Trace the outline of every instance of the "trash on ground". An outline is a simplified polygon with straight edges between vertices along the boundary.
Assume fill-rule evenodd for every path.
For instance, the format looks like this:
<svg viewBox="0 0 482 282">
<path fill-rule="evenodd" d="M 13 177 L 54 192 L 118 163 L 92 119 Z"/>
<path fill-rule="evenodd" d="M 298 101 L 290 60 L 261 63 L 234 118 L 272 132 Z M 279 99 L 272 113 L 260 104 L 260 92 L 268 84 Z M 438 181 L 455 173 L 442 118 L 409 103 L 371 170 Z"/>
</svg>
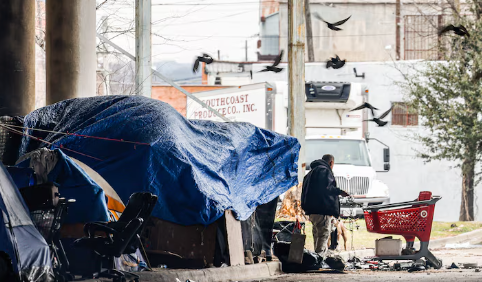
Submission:
<svg viewBox="0 0 482 282">
<path fill-rule="evenodd" d="M 473 269 L 478 267 L 478 263 L 464 263 L 463 266 L 465 269 Z"/>
<path fill-rule="evenodd" d="M 459 265 L 458 267 L 454 262 L 449 266 L 448 265 L 447 269 L 459 269 Z"/>
</svg>

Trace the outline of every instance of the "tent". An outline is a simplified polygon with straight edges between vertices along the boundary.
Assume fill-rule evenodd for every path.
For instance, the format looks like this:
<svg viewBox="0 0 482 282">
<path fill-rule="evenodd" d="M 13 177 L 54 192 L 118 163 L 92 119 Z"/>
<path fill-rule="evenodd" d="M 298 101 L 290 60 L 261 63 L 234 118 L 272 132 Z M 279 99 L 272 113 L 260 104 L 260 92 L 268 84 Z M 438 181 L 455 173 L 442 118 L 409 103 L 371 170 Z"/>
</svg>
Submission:
<svg viewBox="0 0 482 282">
<path fill-rule="evenodd" d="M 66 155 L 60 149 L 52 150 L 42 148 L 31 153 L 21 158 L 17 166 L 23 168 L 32 167 L 35 171 L 39 184 L 45 182 L 54 182 L 58 184 L 61 197 L 68 199 L 75 199 L 77 202 L 69 204 L 69 211 L 65 223 L 68 224 L 83 224 L 94 221 L 109 221 L 109 213 L 106 198 L 114 205 L 113 211 L 123 212 L 123 202 L 118 203 L 115 199 L 120 200 L 116 192 L 99 176 L 84 164 L 79 161 L 76 161 Z M 97 180 L 92 179 L 85 169 L 87 169 Z M 99 186 L 98 180 L 104 187 Z"/>
<path fill-rule="evenodd" d="M 0 165 L 0 212 L 2 216 L 0 216 L 0 252 L 6 253 L 12 262 L 14 272 L 20 276 L 23 281 L 50 281 L 53 277 L 53 272 L 50 257 L 50 253 L 48 245 L 42 236 L 37 230 L 30 218 L 27 208 L 18 190 L 11 177 L 1 162 Z"/>
<path fill-rule="evenodd" d="M 66 100 L 37 110 L 24 117 L 25 130 L 19 155 L 23 155 L 39 148 L 61 148 L 64 153 L 75 158 L 93 169 L 113 187 L 122 201 L 126 203 L 132 192 L 147 191 L 158 195 L 158 203 L 153 212 L 154 217 L 182 225 L 211 224 L 223 215 L 226 210 L 232 210 L 239 220 L 246 220 L 259 205 L 267 203 L 297 184 L 297 163 L 300 145 L 295 138 L 259 128 L 251 124 L 239 122 L 226 123 L 186 119 L 169 105 L 160 101 L 140 96 L 116 96 L 112 95 Z"/>
</svg>

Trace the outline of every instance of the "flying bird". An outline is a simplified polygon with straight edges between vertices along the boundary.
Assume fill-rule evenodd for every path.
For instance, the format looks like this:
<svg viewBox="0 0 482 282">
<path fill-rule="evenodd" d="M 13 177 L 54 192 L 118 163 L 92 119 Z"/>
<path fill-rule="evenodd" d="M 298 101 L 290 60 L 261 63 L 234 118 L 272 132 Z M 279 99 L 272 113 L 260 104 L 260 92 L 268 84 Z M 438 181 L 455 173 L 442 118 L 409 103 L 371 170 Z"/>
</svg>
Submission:
<svg viewBox="0 0 482 282">
<path fill-rule="evenodd" d="M 277 67 L 281 61 L 281 60 L 283 56 L 283 50 L 281 50 L 280 54 L 276 57 L 275 62 L 270 66 L 266 66 L 265 69 L 264 69 L 258 72 L 264 72 L 271 71 L 277 73 L 281 72 L 284 69 L 282 68 Z"/>
<path fill-rule="evenodd" d="M 365 120 L 366 121 L 372 121 L 376 123 L 380 127 L 386 126 L 385 125 L 389 122 L 381 120 L 386 117 L 392 111 L 393 107 L 393 106 L 388 109 L 388 110 L 378 117 L 375 117 L 374 115 L 373 119 Z"/>
<path fill-rule="evenodd" d="M 465 27 L 461 25 L 457 26 L 452 25 L 448 25 L 439 31 L 439 36 L 440 36 L 447 32 L 452 31 L 457 35 L 461 36 L 465 36 L 470 37 L 470 35 L 466 28 Z"/>
<path fill-rule="evenodd" d="M 196 73 L 198 69 L 200 61 L 201 62 L 203 62 L 207 64 L 211 64 L 214 60 L 213 59 L 210 55 L 206 54 L 201 55 L 203 56 L 198 56 L 196 60 L 195 61 L 193 68 L 193 72 Z"/>
<path fill-rule="evenodd" d="M 361 105 L 351 110 L 350 111 L 350 112 L 358 110 L 361 110 L 367 108 L 371 110 L 372 116 L 375 116 L 374 111 L 374 110 L 378 110 L 378 108 L 376 108 L 370 104 L 366 102 Z"/>
<path fill-rule="evenodd" d="M 326 23 L 329 29 L 336 31 L 339 31 L 343 29 L 336 27 L 343 24 L 348 21 L 351 17 L 351 15 L 347 18 L 338 22 L 332 23 L 330 23 L 324 20 L 318 13 L 314 13 L 314 15 L 317 19 L 322 21 Z"/>
<path fill-rule="evenodd" d="M 328 68 L 332 67 L 334 69 L 339 69 L 343 67 L 345 65 L 346 61 L 347 60 L 341 60 L 337 54 L 336 57 L 331 59 L 327 61 L 326 68 Z"/>
</svg>

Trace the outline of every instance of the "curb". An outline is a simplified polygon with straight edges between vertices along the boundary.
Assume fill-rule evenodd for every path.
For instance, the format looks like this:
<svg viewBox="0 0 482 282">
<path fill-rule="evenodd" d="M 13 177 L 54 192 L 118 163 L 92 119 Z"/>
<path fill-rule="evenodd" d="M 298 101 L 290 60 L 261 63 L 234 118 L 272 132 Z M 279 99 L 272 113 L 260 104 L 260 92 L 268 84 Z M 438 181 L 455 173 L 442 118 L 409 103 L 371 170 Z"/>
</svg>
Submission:
<svg viewBox="0 0 482 282">
<path fill-rule="evenodd" d="M 482 229 L 478 229 L 473 231 L 461 234 L 456 236 L 445 238 L 438 239 L 434 240 L 431 240 L 429 244 L 429 249 L 432 249 L 445 248 L 446 244 L 455 244 L 468 243 L 472 244 L 481 243 L 482 241 Z M 419 242 L 416 242 L 414 245 L 415 249 L 419 247 Z"/>
<path fill-rule="evenodd" d="M 189 279 L 198 282 L 223 282 L 243 280 L 268 278 L 277 275 L 282 274 L 280 262 L 269 262 L 267 263 L 263 263 L 251 265 L 216 268 L 212 268 L 196 270 L 166 270 L 160 269 L 150 272 L 143 272 L 137 273 L 140 277 L 140 281 L 162 281 L 171 282 L 176 281 L 176 277 L 183 282 Z"/>
</svg>

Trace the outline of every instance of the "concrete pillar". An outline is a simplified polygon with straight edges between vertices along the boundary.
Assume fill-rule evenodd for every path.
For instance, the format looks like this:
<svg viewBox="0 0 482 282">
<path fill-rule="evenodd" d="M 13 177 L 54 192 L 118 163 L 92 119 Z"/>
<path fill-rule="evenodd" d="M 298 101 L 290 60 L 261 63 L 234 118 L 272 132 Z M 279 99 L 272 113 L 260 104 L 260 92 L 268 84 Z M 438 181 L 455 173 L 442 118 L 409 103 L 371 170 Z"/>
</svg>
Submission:
<svg viewBox="0 0 482 282">
<path fill-rule="evenodd" d="M 46 101 L 47 105 L 52 104 L 67 99 L 82 97 L 96 96 L 96 68 L 97 64 L 96 53 L 96 0 L 56 0 L 54 1 L 46 1 L 46 68 L 47 84 Z"/>
<path fill-rule="evenodd" d="M 25 115 L 34 110 L 35 104 L 35 1 L 29 0 L 0 0 L 0 116 L 7 115 L 11 116 L 20 115 Z"/>
<path fill-rule="evenodd" d="M 136 26 L 136 85 L 136 94 L 151 98 L 152 84 L 152 72 L 151 49 L 151 6 L 152 8 L 151 0 L 135 0 L 136 6 L 136 14 L 135 18 Z"/>
</svg>

